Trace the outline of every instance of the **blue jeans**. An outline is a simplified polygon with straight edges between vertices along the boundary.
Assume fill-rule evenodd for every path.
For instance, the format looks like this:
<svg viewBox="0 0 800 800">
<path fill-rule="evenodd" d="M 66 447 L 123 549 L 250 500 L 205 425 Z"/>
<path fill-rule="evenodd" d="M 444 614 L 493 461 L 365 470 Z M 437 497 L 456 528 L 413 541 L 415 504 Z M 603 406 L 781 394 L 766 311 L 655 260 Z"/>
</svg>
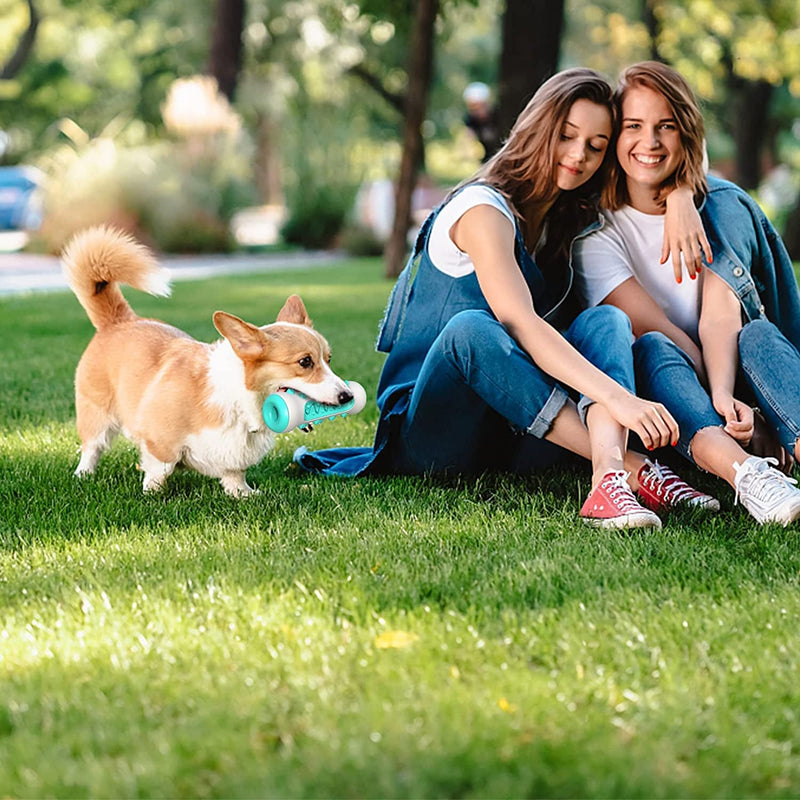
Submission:
<svg viewBox="0 0 800 800">
<path fill-rule="evenodd" d="M 543 439 L 569 397 L 567 390 L 542 371 L 490 313 L 480 310 L 467 310 L 454 315 L 433 343 L 422 366 L 401 431 L 392 449 L 393 466 L 397 471 L 414 473 L 435 472 L 475 473 L 493 469 L 518 472 L 527 472 L 574 458 L 569 453 Z M 632 392 L 634 384 L 630 321 L 621 311 L 608 305 L 581 312 L 563 336 L 591 362 Z M 584 412 L 592 400 L 581 397 L 578 409 Z"/>
<path fill-rule="evenodd" d="M 662 403 L 673 416 L 679 425 L 680 435 L 676 449 L 692 462 L 691 442 L 696 433 L 703 428 L 715 426 L 723 427 L 724 422 L 714 408 L 710 397 L 698 379 L 690 358 L 673 342 L 661 332 L 648 332 L 634 342 L 633 349 L 637 392 L 640 397 Z"/>
<path fill-rule="evenodd" d="M 759 319 L 745 325 L 739 333 L 739 352 L 741 369 L 766 420 L 776 433 L 783 447 L 793 454 L 797 440 L 800 436 L 800 353 L 772 322 Z"/>
</svg>

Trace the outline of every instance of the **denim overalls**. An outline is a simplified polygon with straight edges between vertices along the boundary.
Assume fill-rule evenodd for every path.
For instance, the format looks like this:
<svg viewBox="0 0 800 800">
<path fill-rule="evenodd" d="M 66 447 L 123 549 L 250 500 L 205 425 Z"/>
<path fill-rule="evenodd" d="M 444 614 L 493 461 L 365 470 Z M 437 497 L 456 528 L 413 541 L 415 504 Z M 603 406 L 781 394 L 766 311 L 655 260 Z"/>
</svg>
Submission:
<svg viewBox="0 0 800 800">
<path fill-rule="evenodd" d="M 376 345 L 377 350 L 388 353 L 378 384 L 377 403 L 381 412 L 373 448 L 345 448 L 311 453 L 302 448 L 295 453 L 295 461 L 308 470 L 343 474 L 382 474 L 440 472 L 473 473 L 494 469 L 524 472 L 564 459 L 565 452 L 542 440 L 568 398 L 568 391 L 536 366 L 492 314 L 474 273 L 455 278 L 437 269 L 428 255 L 428 238 L 441 205 L 428 216 L 417 237 L 415 247 L 389 298 Z M 606 306 L 585 311 L 575 318 L 571 263 L 556 282 L 548 282 L 524 246 L 522 232 L 516 224 L 515 256 L 539 314 L 556 327 L 567 327 L 563 335 L 589 360 L 631 391 L 634 387 L 630 324 L 624 313 Z M 592 400 L 581 398 L 579 408 L 584 410 Z M 597 222 L 580 235 L 595 229 Z"/>
</svg>

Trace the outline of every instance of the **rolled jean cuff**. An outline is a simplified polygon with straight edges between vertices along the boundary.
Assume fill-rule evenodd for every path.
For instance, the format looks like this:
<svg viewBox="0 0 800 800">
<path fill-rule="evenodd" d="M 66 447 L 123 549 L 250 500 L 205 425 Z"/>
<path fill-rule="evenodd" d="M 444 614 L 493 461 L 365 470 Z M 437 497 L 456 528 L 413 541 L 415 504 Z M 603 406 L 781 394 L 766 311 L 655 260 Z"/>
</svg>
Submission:
<svg viewBox="0 0 800 800">
<path fill-rule="evenodd" d="M 585 395 L 581 395 L 577 407 L 578 413 L 582 423 L 586 426 L 586 417 L 590 406 L 596 402 L 591 398 Z"/>
<path fill-rule="evenodd" d="M 527 430 L 527 433 L 541 439 L 547 434 L 552 426 L 554 421 L 564 406 L 568 399 L 568 392 L 562 387 L 556 384 L 553 388 L 547 400 Z"/>
</svg>

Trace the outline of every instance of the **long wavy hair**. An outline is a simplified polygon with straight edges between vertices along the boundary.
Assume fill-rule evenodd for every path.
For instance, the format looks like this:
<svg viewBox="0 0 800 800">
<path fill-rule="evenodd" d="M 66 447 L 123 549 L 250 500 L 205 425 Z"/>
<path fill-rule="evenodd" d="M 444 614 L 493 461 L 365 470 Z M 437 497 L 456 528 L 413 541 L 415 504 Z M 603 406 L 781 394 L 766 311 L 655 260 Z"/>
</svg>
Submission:
<svg viewBox="0 0 800 800">
<path fill-rule="evenodd" d="M 703 165 L 705 145 L 705 138 L 703 117 L 694 93 L 684 78 L 674 69 L 660 62 L 646 61 L 627 67 L 620 75 L 617 88 L 614 94 L 615 114 L 615 142 L 622 122 L 622 105 L 628 91 L 633 88 L 646 87 L 662 95 L 669 106 L 679 131 L 683 153 L 683 158 L 677 170 L 660 186 L 657 198 L 662 205 L 669 190 L 676 185 L 691 187 L 698 203 L 707 192 L 707 184 Z M 603 190 L 602 205 L 614 211 L 629 202 L 629 198 L 625 174 L 615 157 L 611 162 L 608 179 Z"/>
<path fill-rule="evenodd" d="M 589 68 L 573 68 L 559 72 L 543 83 L 519 115 L 502 147 L 467 183 L 483 182 L 492 186 L 505 196 L 515 214 L 523 221 L 526 208 L 532 203 L 555 201 L 548 214 L 547 254 L 542 253 L 542 258 L 548 260 L 566 252 L 574 235 L 598 214 L 600 190 L 606 180 L 611 144 L 599 169 L 585 184 L 572 191 L 561 191 L 556 184 L 556 150 L 571 107 L 577 100 L 585 99 L 607 108 L 613 122 L 613 88 L 606 77 Z M 536 243 L 525 241 L 531 251 Z"/>
</svg>

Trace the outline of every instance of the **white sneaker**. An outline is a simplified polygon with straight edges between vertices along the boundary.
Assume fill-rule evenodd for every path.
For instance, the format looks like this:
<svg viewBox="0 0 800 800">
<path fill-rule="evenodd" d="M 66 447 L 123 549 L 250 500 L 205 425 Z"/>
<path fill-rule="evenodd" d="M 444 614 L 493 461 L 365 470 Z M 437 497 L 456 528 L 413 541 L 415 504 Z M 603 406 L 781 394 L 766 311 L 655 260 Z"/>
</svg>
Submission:
<svg viewBox="0 0 800 800">
<path fill-rule="evenodd" d="M 773 467 L 779 462 L 774 458 L 760 458 L 752 455 L 741 464 L 734 462 L 735 475 L 736 501 L 741 500 L 742 504 L 759 523 L 772 522 L 779 522 L 785 527 L 800 517 L 800 490 L 797 486 L 797 481 L 788 477 Z"/>
</svg>

